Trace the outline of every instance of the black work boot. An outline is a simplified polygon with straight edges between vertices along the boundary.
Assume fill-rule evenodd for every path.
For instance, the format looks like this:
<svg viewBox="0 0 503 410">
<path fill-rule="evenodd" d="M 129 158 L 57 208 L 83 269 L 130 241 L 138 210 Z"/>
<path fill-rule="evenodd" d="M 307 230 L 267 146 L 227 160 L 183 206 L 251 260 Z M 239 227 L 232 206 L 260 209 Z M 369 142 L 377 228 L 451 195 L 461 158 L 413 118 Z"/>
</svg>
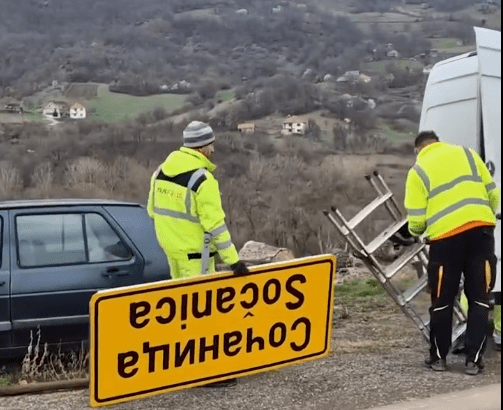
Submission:
<svg viewBox="0 0 503 410">
<path fill-rule="evenodd" d="M 447 370 L 447 366 L 446 361 L 447 360 L 439 358 L 436 356 L 431 356 L 425 360 L 425 364 L 433 370 L 438 372 L 445 371 Z"/>
<path fill-rule="evenodd" d="M 472 359 L 467 359 L 465 366 L 465 373 L 469 375 L 476 375 L 480 373 L 485 367 L 484 363 L 483 363 L 482 359 L 480 359 L 476 362 Z"/>
</svg>

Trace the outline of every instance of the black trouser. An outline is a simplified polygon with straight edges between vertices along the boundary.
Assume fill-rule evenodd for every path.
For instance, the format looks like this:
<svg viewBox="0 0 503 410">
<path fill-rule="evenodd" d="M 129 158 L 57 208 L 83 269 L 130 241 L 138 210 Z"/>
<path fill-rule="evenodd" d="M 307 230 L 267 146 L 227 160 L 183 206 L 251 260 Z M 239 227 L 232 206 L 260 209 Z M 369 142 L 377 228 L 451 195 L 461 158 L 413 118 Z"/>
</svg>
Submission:
<svg viewBox="0 0 503 410">
<path fill-rule="evenodd" d="M 455 299 L 458 293 L 461 276 L 464 272 L 465 293 L 469 303 L 468 319 L 465 345 L 468 359 L 478 361 L 482 356 L 485 350 L 488 325 L 488 313 L 490 308 L 489 293 L 494 285 L 496 274 L 496 261 L 495 252 L 494 229 L 489 227 L 483 227 L 474 229 L 446 239 L 432 242 L 430 248 L 430 259 L 428 269 L 429 285 L 431 289 L 432 303 L 430 310 L 430 354 L 445 359 L 451 346 L 453 308 Z"/>
</svg>

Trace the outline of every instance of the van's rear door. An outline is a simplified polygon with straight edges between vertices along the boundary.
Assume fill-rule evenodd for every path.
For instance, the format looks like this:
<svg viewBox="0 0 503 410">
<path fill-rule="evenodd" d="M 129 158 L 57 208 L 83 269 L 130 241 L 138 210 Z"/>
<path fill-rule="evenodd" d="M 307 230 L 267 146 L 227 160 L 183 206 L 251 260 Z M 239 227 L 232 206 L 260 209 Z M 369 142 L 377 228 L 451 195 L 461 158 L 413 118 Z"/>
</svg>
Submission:
<svg viewBox="0 0 503 410">
<path fill-rule="evenodd" d="M 477 49 L 480 66 L 480 82 L 482 109 L 483 129 L 483 143 L 485 158 L 486 162 L 494 169 L 494 178 L 497 185 L 501 188 L 501 33 L 491 30 L 476 28 L 477 42 Z M 498 259 L 498 274 L 494 292 L 501 293 L 501 222 L 499 222 L 496 232 L 496 252 Z"/>
<path fill-rule="evenodd" d="M 469 53 L 443 61 L 435 65 L 428 80 L 423 103 L 420 126 L 420 131 L 434 130 L 442 140 L 472 148 L 482 155 L 486 162 L 492 162 L 495 171 L 494 180 L 501 189 L 501 32 L 476 27 L 477 41 L 477 52 Z M 494 291 L 497 295 L 501 293 L 501 224 L 499 223 L 496 232 L 496 252 L 498 259 L 498 276 Z"/>
<path fill-rule="evenodd" d="M 424 98 L 420 126 L 420 131 L 435 131 L 441 140 L 472 148 L 480 153 L 481 141 L 481 116 L 479 92 L 479 61 L 475 52 L 455 57 L 441 62 L 435 65 L 429 77 Z"/>
<path fill-rule="evenodd" d="M 0 211 L 0 349 L 9 347 L 11 342 L 10 338 L 11 334 L 10 300 L 10 272 L 9 255 L 8 224 L 7 211 Z"/>
</svg>

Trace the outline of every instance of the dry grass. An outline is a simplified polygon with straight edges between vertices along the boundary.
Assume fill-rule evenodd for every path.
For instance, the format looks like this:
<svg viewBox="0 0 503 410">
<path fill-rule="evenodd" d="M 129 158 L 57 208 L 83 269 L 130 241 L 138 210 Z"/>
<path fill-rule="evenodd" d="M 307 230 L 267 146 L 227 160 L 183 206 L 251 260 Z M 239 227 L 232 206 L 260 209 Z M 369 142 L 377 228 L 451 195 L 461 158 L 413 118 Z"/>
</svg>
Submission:
<svg viewBox="0 0 503 410">
<path fill-rule="evenodd" d="M 16 168 L 7 163 L 8 164 L 0 164 L 0 200 L 6 200 L 13 199 L 17 198 L 22 188 L 22 182 L 20 177 L 19 172 Z"/>
<path fill-rule="evenodd" d="M 101 187 L 106 186 L 106 168 L 99 160 L 88 157 L 81 157 L 67 164 L 66 177 L 66 184 L 73 187 L 80 186 L 84 188 L 90 185 L 96 185 Z"/>
<path fill-rule="evenodd" d="M 33 333 L 31 333 L 31 338 L 27 353 L 22 362 L 20 380 L 24 380 L 28 382 L 53 381 L 85 378 L 88 374 L 89 358 L 89 352 L 83 348 L 76 352 L 65 353 L 59 348 L 58 352 L 50 352 L 47 343 L 42 347 L 40 343 L 41 337 L 40 327 L 37 332 L 37 339 L 34 345 Z"/>
<path fill-rule="evenodd" d="M 150 185 L 149 183 L 151 176 L 158 164 L 143 165 L 134 159 L 129 157 L 120 156 L 110 163 L 94 158 L 88 157 L 81 157 L 67 163 L 64 176 L 64 186 L 67 192 L 76 197 L 98 197 L 122 200 L 128 200 L 140 202 L 146 202 Z"/>
<path fill-rule="evenodd" d="M 37 196 L 45 199 L 50 198 L 53 192 L 54 174 L 51 163 L 47 162 L 38 165 L 35 169 L 33 174 L 31 180 L 36 192 Z"/>
<path fill-rule="evenodd" d="M 107 186 L 111 193 L 125 200 L 134 200 L 142 202 L 146 202 L 150 185 L 150 180 L 153 173 L 159 164 L 152 164 L 148 166 L 143 165 L 134 159 L 125 157 L 118 157 L 114 163 L 108 168 L 109 181 Z M 115 190 L 110 189 L 115 184 Z"/>
<path fill-rule="evenodd" d="M 350 190 L 360 190 L 362 185 L 366 183 L 363 177 L 365 174 L 369 174 L 373 169 L 373 165 L 366 157 L 350 156 L 331 156 L 326 158 L 325 158 L 317 169 L 318 176 L 321 186 L 329 186 L 338 183 L 344 182 Z"/>
</svg>

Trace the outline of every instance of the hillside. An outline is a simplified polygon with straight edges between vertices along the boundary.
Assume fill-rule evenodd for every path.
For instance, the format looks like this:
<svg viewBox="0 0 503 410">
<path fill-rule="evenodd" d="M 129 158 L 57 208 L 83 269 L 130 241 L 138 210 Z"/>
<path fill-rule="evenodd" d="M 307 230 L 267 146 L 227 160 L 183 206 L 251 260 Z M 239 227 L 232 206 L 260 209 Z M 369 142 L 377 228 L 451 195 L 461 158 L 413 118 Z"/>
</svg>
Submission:
<svg viewBox="0 0 503 410">
<path fill-rule="evenodd" d="M 388 173 L 397 194 L 402 192 L 405 173 L 413 161 L 411 143 L 417 131 L 427 69 L 437 61 L 474 47 L 473 25 L 501 26 L 500 7 L 484 14 L 460 1 L 454 10 L 443 0 L 431 0 L 429 9 L 392 0 L 380 2 L 361 0 L 330 2 L 310 0 L 303 3 L 266 0 L 259 2 L 243 1 L 173 0 L 118 1 L 90 0 L 84 4 L 61 0 L 34 1 L 17 3 L 0 1 L 0 105 L 18 101 L 25 109 L 22 114 L 0 111 L 0 199 L 75 196 L 119 198 L 145 202 L 150 175 L 170 151 L 179 147 L 181 131 L 191 119 L 209 121 L 219 135 L 217 146 L 218 177 L 222 180 L 223 199 L 233 237 L 240 245 L 250 238 L 293 249 L 299 256 L 318 252 L 319 241 L 328 235 L 321 211 L 336 203 L 351 213 L 372 198 L 361 176 L 376 167 Z M 50 100 L 82 101 L 89 111 L 87 120 L 68 122 L 51 121 L 50 126 L 41 126 L 43 106 Z M 281 137 L 281 125 L 288 115 L 303 115 L 309 126 L 304 137 Z M 239 122 L 256 122 L 257 133 L 243 136 L 236 132 Z"/>
<path fill-rule="evenodd" d="M 0 96 L 27 97 L 41 90 L 54 82 L 91 82 L 110 83 L 135 93 L 148 94 L 159 92 L 162 85 L 170 87 L 182 80 L 190 82 L 196 91 L 206 86 L 206 95 L 225 85 L 236 86 L 244 79 L 260 79 L 286 71 L 297 76 L 309 68 L 322 77 L 328 74 L 335 76 L 359 67 L 360 62 L 370 57 L 383 58 L 381 48 L 392 42 L 402 57 L 410 57 L 429 51 L 431 46 L 430 36 L 455 36 L 467 43 L 474 39 L 469 33 L 470 23 L 485 19 L 488 25 L 498 25 L 492 15 L 470 11 L 473 21 L 463 20 L 463 10 L 454 15 L 441 12 L 433 8 L 419 11 L 417 6 L 402 5 L 401 1 L 342 0 L 335 2 L 312 0 L 302 3 L 266 0 L 257 3 L 242 0 L 228 1 L 193 0 L 189 1 L 123 0 L 112 2 L 97 0 L 77 4 L 68 0 L 33 0 L 20 3 L 2 1 L 0 5 Z M 445 0 L 434 0 L 429 5 L 438 4 L 440 10 L 446 9 Z M 453 3 L 461 5 L 469 4 L 462 0 Z"/>
</svg>

